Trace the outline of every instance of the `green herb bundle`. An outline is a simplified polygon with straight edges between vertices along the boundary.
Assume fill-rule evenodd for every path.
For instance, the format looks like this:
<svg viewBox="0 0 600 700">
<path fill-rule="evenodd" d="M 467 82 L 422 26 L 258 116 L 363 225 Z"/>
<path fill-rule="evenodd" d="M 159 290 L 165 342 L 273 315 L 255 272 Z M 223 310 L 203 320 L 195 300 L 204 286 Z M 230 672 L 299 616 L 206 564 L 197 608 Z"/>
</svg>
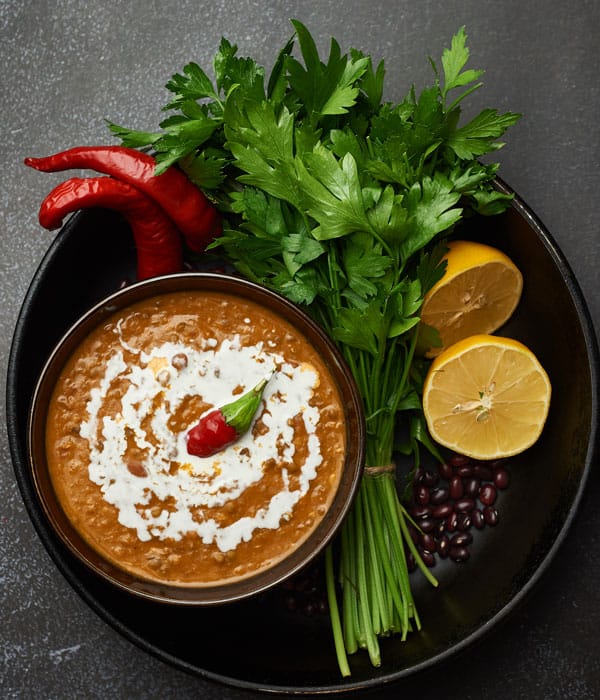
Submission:
<svg viewBox="0 0 600 700">
<path fill-rule="evenodd" d="M 480 86 L 481 71 L 465 69 L 469 56 L 464 29 L 459 30 L 441 56 L 441 69 L 432 61 L 434 82 L 418 93 L 413 87 L 400 103 L 383 102 L 384 65 L 354 49 L 344 55 L 333 38 L 326 63 L 320 58 L 315 42 L 303 23 L 292 21 L 296 34 L 282 49 L 269 75 L 253 59 L 237 57 L 237 47 L 223 38 L 213 62 L 214 83 L 196 63 L 189 64 L 165 86 L 174 95 L 164 110 L 172 112 L 153 133 L 108 126 L 129 147 L 153 147 L 160 172 L 176 162 L 224 213 L 226 223 L 222 237 L 213 246 L 247 278 L 279 292 L 305 308 L 338 343 L 363 397 L 367 432 L 365 473 L 355 502 L 335 547 L 326 552 L 326 577 L 334 640 L 341 673 L 349 675 L 347 654 L 366 647 L 373 665 L 381 664 L 379 637 L 421 628 L 408 575 L 407 553 L 412 553 L 425 577 L 437 584 L 414 547 L 393 461 L 397 453 L 407 453 L 418 467 L 420 444 L 436 454 L 425 429 L 420 394 L 425 362 L 417 353 L 418 344 L 435 344 L 435 333 L 418 322 L 424 295 L 442 275 L 443 241 L 467 213 L 489 215 L 504 211 L 510 199 L 492 186 L 498 164 L 482 164 L 480 157 L 499 149 L 501 135 L 520 115 L 485 109 L 465 124 L 459 124 L 463 100 Z M 302 61 L 292 54 L 297 42 Z"/>
</svg>

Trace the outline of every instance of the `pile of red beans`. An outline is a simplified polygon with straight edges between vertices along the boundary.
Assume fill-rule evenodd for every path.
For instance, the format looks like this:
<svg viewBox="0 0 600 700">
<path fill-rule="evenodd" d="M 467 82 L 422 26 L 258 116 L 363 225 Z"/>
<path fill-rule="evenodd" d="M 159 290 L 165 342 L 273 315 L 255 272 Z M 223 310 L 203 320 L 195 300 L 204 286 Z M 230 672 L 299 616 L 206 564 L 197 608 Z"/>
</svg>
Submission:
<svg viewBox="0 0 600 700">
<path fill-rule="evenodd" d="M 412 498 L 406 509 L 417 527 L 409 523 L 409 530 L 418 552 L 424 563 L 429 567 L 434 567 L 439 559 L 449 559 L 455 562 L 466 562 L 470 556 L 470 546 L 473 541 L 473 531 L 495 526 L 499 520 L 497 505 L 498 492 L 508 488 L 510 475 L 504 460 L 484 462 L 456 454 L 446 462 L 430 469 L 420 468 L 415 474 L 412 487 Z M 283 604 L 288 611 L 310 616 L 327 614 L 328 607 L 326 598 L 322 563 L 321 559 L 281 585 Z M 415 558 L 406 546 L 406 555 L 409 572 L 417 568 Z"/>
<path fill-rule="evenodd" d="M 328 613 L 329 609 L 327 600 L 323 568 L 321 558 L 282 584 L 283 602 L 286 609 L 291 612 L 311 617 L 317 615 L 324 615 Z"/>
<path fill-rule="evenodd" d="M 498 492 L 507 488 L 510 480 L 509 472 L 504 461 L 480 462 L 464 456 L 456 455 L 434 469 L 418 469 L 413 482 L 413 496 L 408 511 L 418 527 L 410 526 L 411 536 L 424 563 L 429 567 L 435 566 L 438 557 L 442 559 L 449 558 L 456 562 L 463 562 L 469 559 L 470 553 L 469 546 L 473 541 L 473 529 L 481 530 L 487 526 L 494 526 L 498 523 L 499 515 L 496 505 Z M 415 557 L 407 550 L 409 571 L 416 567 Z"/>
</svg>

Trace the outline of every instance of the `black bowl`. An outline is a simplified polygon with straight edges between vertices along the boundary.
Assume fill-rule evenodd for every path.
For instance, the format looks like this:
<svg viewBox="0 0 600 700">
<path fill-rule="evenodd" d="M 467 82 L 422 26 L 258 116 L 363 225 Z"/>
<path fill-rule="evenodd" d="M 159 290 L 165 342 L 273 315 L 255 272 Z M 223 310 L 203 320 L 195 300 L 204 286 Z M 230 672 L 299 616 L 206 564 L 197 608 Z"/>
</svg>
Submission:
<svg viewBox="0 0 600 700">
<path fill-rule="evenodd" d="M 553 384 L 552 406 L 542 438 L 532 448 L 510 461 L 512 483 L 499 499 L 500 524 L 476 534 L 469 561 L 458 565 L 445 562 L 434 570 L 441 584 L 436 591 L 416 573 L 411 577 L 424 631 L 410 635 L 406 643 L 395 637 L 382 641 L 382 667 L 372 668 L 364 653 L 352 658 L 352 676 L 347 680 L 339 676 L 327 616 L 308 618 L 285 610 L 280 590 L 215 609 L 172 609 L 123 594 L 90 574 L 57 539 L 42 514 L 27 467 L 26 430 L 31 396 L 42 366 L 57 340 L 76 318 L 133 273 L 135 259 L 130 236 L 122 221 L 103 211 L 88 212 L 74 217 L 57 237 L 36 274 L 22 308 L 11 351 L 8 382 L 8 426 L 15 471 L 26 505 L 40 536 L 62 573 L 93 609 L 128 639 L 180 669 L 233 686 L 295 694 L 373 688 L 408 676 L 450 658 L 478 640 L 514 610 L 542 576 L 557 553 L 577 510 L 592 462 L 598 422 L 598 348 L 586 305 L 568 264 L 547 230 L 519 197 L 502 217 L 472 220 L 460 232 L 461 237 L 472 236 L 503 249 L 523 271 L 525 282 L 523 297 L 514 316 L 501 332 L 527 343 L 545 367 Z M 91 257 L 89 240 L 102 241 Z M 211 635 L 197 635 L 197 629 L 211 629 Z"/>
</svg>

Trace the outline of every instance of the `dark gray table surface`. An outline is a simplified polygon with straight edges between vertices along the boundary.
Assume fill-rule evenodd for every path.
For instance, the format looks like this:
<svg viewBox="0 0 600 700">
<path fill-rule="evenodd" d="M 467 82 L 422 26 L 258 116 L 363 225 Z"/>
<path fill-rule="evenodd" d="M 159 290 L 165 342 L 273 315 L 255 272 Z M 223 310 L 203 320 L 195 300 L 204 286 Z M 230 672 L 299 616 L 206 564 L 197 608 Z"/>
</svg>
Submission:
<svg viewBox="0 0 600 700">
<path fill-rule="evenodd" d="M 388 97 L 401 97 L 410 86 L 430 79 L 428 55 L 437 56 L 460 25 L 467 25 L 473 67 L 485 68 L 484 85 L 472 104 L 522 112 L 525 118 L 509 132 L 507 147 L 499 153 L 502 174 L 548 226 L 577 276 L 596 325 L 600 329 L 600 303 L 598 294 L 600 158 L 600 64 L 599 55 L 600 5 L 596 1 L 492 0 L 383 0 L 332 2 L 325 0 L 152 1 L 2 0 L 0 4 L 0 79 L 2 103 L 0 214 L 0 262 L 1 374 L 4 381 L 12 331 L 27 287 L 53 236 L 37 225 L 37 210 L 42 197 L 62 176 L 43 178 L 22 166 L 23 156 L 49 153 L 71 145 L 113 143 L 104 123 L 105 117 L 127 125 L 154 126 L 166 94 L 162 85 L 190 59 L 207 66 L 223 34 L 239 45 L 241 55 L 253 55 L 267 66 L 290 33 L 289 17 L 297 17 L 307 24 L 324 50 L 333 34 L 344 49 L 354 46 L 386 60 Z M 255 695 L 195 678 L 154 658 L 117 633 L 86 605 L 57 570 L 32 528 L 13 474 L 2 405 L 0 519 L 0 698 L 249 698 Z M 452 698 L 600 698 L 598 643 L 600 624 L 600 476 L 596 464 L 578 515 L 560 552 L 525 604 L 508 621 L 451 664 L 375 693 L 375 697 Z"/>
</svg>

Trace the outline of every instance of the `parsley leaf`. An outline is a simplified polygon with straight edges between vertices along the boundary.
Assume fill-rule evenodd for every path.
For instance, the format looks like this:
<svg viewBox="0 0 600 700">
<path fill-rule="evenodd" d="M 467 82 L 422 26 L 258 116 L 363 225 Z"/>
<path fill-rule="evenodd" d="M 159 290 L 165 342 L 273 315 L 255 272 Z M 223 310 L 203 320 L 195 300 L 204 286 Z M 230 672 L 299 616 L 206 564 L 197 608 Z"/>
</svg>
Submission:
<svg viewBox="0 0 600 700">
<path fill-rule="evenodd" d="M 107 120 L 107 125 L 109 129 L 116 137 L 120 138 L 123 145 L 132 148 L 143 148 L 151 145 L 161 138 L 163 132 L 148 132 L 131 129 L 121 126 Z"/>
<path fill-rule="evenodd" d="M 178 162 L 191 181 L 201 189 L 217 189 L 223 182 L 225 178 L 224 167 L 227 161 L 220 151 L 208 149 L 199 152 L 194 148 L 194 152 L 182 157 Z"/>
<path fill-rule="evenodd" d="M 379 349 L 378 337 L 380 333 L 381 319 L 377 305 L 375 305 L 376 313 L 370 313 L 369 309 L 362 310 L 344 307 L 339 310 L 336 315 L 335 324 L 332 329 L 332 335 L 338 342 L 360 351 L 364 351 L 376 357 Z"/>
<path fill-rule="evenodd" d="M 308 214 L 318 222 L 318 226 L 313 229 L 313 236 L 321 241 L 347 235 L 355 231 L 368 231 L 372 229 L 365 210 L 356 162 L 349 152 L 339 161 L 335 158 L 334 154 L 322 145 L 318 145 L 311 153 L 306 154 L 303 165 L 297 165 L 304 191 Z"/>
<path fill-rule="evenodd" d="M 442 96 L 445 103 L 449 92 L 455 88 L 462 87 L 478 80 L 484 72 L 480 70 L 463 70 L 469 58 L 469 51 L 466 45 L 466 33 L 464 25 L 458 31 L 452 39 L 451 46 L 443 51 L 442 58 L 442 63 L 444 74 L 444 85 L 442 91 Z M 480 87 L 482 83 L 478 82 L 452 104 L 448 109 L 449 111 L 470 92 Z"/>
<path fill-rule="evenodd" d="M 183 74 L 176 74 L 166 83 L 166 88 L 176 95 L 163 109 L 175 109 L 190 101 L 195 101 L 200 99 L 209 98 L 220 104 L 220 101 L 211 81 L 203 70 L 196 63 L 192 62 L 183 67 Z"/>
<path fill-rule="evenodd" d="M 455 153 L 458 158 L 469 160 L 500 148 L 503 144 L 494 141 L 519 119 L 520 115 L 515 113 L 498 114 L 496 109 L 484 109 L 481 113 L 474 117 L 470 122 L 451 133 L 444 144 Z"/>
<path fill-rule="evenodd" d="M 392 259 L 383 254 L 381 245 L 371 236 L 366 233 L 358 233 L 351 237 L 343 253 L 342 265 L 349 288 L 358 296 L 364 298 L 375 295 L 378 289 L 374 282 L 377 278 L 381 278 L 393 263 Z"/>
<path fill-rule="evenodd" d="M 357 82 L 368 67 L 368 58 L 356 55 L 354 57 L 342 56 L 339 44 L 332 37 L 329 56 L 327 64 L 322 63 L 314 40 L 304 25 L 296 20 L 292 20 L 299 42 L 305 66 L 291 56 L 287 62 L 290 86 L 296 94 L 310 123 L 315 127 L 322 116 L 346 114 L 355 103 L 359 92 Z"/>
<path fill-rule="evenodd" d="M 372 110 L 377 110 L 381 103 L 383 97 L 383 93 L 385 72 L 385 65 L 382 59 L 374 70 L 371 56 L 366 56 L 367 62 L 366 69 L 360 81 L 360 88 L 365 97 L 369 107 Z M 356 61 L 364 57 L 361 52 L 352 49 L 350 53 L 353 59 Z"/>
<path fill-rule="evenodd" d="M 250 58 L 237 57 L 237 46 L 232 44 L 226 39 L 222 37 L 219 49 L 214 58 L 213 63 L 218 90 L 227 96 L 233 89 L 241 89 L 247 97 L 252 96 L 256 100 L 264 99 L 264 68 Z"/>
<path fill-rule="evenodd" d="M 421 183 L 417 183 L 410 188 L 404 200 L 408 213 L 408 230 L 400 247 L 402 259 L 406 260 L 425 247 L 434 239 L 436 235 L 450 229 L 458 222 L 462 215 L 462 209 L 455 206 L 460 198 L 460 193 L 454 191 L 450 182 L 443 176 L 437 174 L 433 178 L 425 177 Z"/>
</svg>

